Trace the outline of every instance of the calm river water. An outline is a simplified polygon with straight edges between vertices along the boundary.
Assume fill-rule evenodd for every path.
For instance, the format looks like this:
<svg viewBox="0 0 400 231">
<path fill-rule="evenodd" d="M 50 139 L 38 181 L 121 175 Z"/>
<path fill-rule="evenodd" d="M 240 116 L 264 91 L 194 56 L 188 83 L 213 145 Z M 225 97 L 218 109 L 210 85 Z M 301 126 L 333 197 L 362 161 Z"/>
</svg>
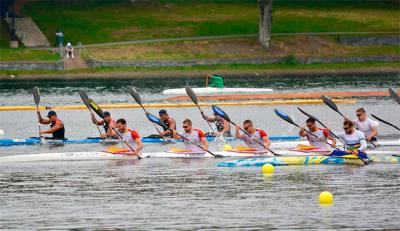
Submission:
<svg viewBox="0 0 400 231">
<path fill-rule="evenodd" d="M 221 159 L 150 159 L 135 161 L 82 161 L 17 163 L 0 165 L 0 229 L 11 230 L 50 229 L 123 229 L 144 230 L 153 229 L 176 230 L 209 230 L 312 229 L 400 229 L 399 217 L 400 211 L 400 165 L 374 164 L 362 167 L 346 166 L 299 166 L 277 167 L 273 176 L 263 176 L 259 168 L 217 168 L 217 164 Z M 41 104 L 48 106 L 82 104 L 77 92 L 81 89 L 87 91 L 89 95 L 99 103 L 135 103 L 127 91 L 130 86 L 137 87 L 144 102 L 164 102 L 166 97 L 160 93 L 163 89 L 190 86 L 202 86 L 204 79 L 159 79 L 24 81 L 0 81 L 0 106 L 11 105 L 34 105 L 31 93 L 33 85 L 41 88 Z M 400 76 L 392 74 L 385 75 L 301 76 L 247 78 L 226 78 L 225 85 L 231 87 L 269 87 L 278 92 L 387 90 L 388 87 L 400 88 Z M 241 123 L 246 118 L 252 119 L 256 126 L 265 129 L 271 135 L 296 135 L 298 130 L 275 116 L 273 109 L 278 108 L 284 111 L 300 124 L 307 118 L 295 108 L 300 106 L 331 126 L 334 131 L 340 130 L 342 119 L 325 105 L 276 105 L 272 106 L 242 106 L 223 107 L 233 121 Z M 0 128 L 5 131 L 5 138 L 24 138 L 38 135 L 35 111 L 0 111 Z M 355 108 L 364 107 L 370 113 L 376 114 L 398 125 L 400 116 L 400 107 L 391 98 L 379 98 L 357 99 L 356 104 L 339 104 L 339 108 L 346 116 L 355 117 Z M 62 110 L 57 112 L 65 124 L 68 138 L 80 138 L 97 135 L 97 130 L 90 122 L 88 110 Z M 74 151 L 97 151 L 106 148 L 99 144 L 79 144 L 59 147 L 44 146 L 26 146 L 0 147 L 0 156 L 16 154 Z M 141 109 L 111 109 L 114 118 L 125 117 L 132 128 L 136 128 L 143 137 L 156 132 Z M 190 118 L 194 121 L 194 126 L 209 131 L 196 108 L 167 108 L 169 114 L 176 118 L 179 129 L 183 119 Z M 319 192 L 330 190 L 334 196 L 334 203 L 330 206 L 319 206 L 318 201 Z M 168 150 L 173 145 L 146 144 L 145 152 Z M 382 124 L 379 131 L 383 136 L 400 137 L 396 130 Z M 158 109 L 149 108 L 152 113 L 157 114 Z M 211 108 L 203 108 L 210 113 Z"/>
</svg>

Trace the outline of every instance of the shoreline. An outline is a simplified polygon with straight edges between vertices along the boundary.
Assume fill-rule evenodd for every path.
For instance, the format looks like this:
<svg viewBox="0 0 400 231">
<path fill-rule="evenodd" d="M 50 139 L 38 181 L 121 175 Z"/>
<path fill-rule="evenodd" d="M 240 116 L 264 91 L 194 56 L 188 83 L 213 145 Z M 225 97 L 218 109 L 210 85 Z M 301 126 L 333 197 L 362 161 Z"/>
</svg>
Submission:
<svg viewBox="0 0 400 231">
<path fill-rule="evenodd" d="M 335 74 L 375 74 L 386 73 L 400 74 L 400 66 L 398 67 L 373 67 L 351 68 L 321 68 L 309 69 L 305 68 L 295 69 L 283 69 L 279 70 L 275 69 L 271 70 L 266 69 L 242 70 L 196 70 L 188 71 L 182 70 L 174 71 L 170 70 L 140 71 L 120 71 L 100 72 L 90 73 L 83 71 L 79 73 L 62 73 L 40 74 L 17 74 L 13 77 L 8 74 L 0 74 L 0 81 L 11 80 L 66 80 L 77 79 L 81 80 L 88 79 L 110 79 L 114 78 L 119 79 L 126 79 L 133 78 L 137 79 L 144 78 L 182 78 L 184 77 L 199 78 L 211 73 L 217 73 L 226 77 L 239 77 L 244 76 L 259 77 L 296 75 L 297 76 L 312 75 Z"/>
</svg>

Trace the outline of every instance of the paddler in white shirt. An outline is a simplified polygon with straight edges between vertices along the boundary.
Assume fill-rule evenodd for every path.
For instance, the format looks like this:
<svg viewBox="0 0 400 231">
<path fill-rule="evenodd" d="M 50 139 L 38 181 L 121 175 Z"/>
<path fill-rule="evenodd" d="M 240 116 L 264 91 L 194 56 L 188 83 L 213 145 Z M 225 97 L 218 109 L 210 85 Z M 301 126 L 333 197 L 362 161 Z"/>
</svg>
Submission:
<svg viewBox="0 0 400 231">
<path fill-rule="evenodd" d="M 116 121 L 116 127 L 118 130 L 118 131 L 122 137 L 134 150 L 134 155 L 138 155 L 143 148 L 143 144 L 139 135 L 137 131 L 129 128 L 128 127 L 125 119 L 121 118 Z M 120 136 L 119 139 L 121 139 Z"/>
<path fill-rule="evenodd" d="M 204 148 L 205 149 L 204 150 L 188 141 L 184 139 L 183 141 L 185 145 L 185 149 L 188 150 L 193 153 L 204 153 L 204 151 L 205 150 L 208 150 L 208 143 L 204 132 L 199 129 L 193 128 L 192 125 L 192 121 L 189 119 L 185 119 L 183 122 L 183 126 L 184 132 L 179 135 L 178 135 L 176 130 L 173 130 L 173 137 L 176 139 L 181 139 L 180 135 L 184 137 L 194 143 Z"/>
<path fill-rule="evenodd" d="M 243 130 L 245 130 L 250 136 L 244 133 L 242 135 L 240 131 L 240 127 L 238 124 L 236 127 L 235 137 L 244 141 L 248 147 L 256 150 L 257 151 L 263 151 L 268 152 L 268 150 L 264 147 L 269 147 L 271 143 L 267 134 L 264 130 L 260 129 L 254 127 L 252 121 L 250 120 L 245 120 L 243 123 Z M 259 143 L 263 144 L 264 146 L 260 145 Z"/>
<path fill-rule="evenodd" d="M 367 141 L 376 141 L 377 139 L 378 131 L 377 126 L 378 128 L 379 124 L 377 121 L 373 120 L 368 117 L 367 116 L 364 108 L 360 108 L 356 110 L 357 119 L 352 121 L 353 122 L 355 126 L 359 131 L 363 132 Z"/>
<path fill-rule="evenodd" d="M 344 133 L 342 133 L 338 134 L 338 136 L 344 143 L 347 150 L 352 152 L 353 154 L 358 155 L 359 152 L 363 152 L 367 149 L 367 145 L 366 140 L 364 133 L 360 131 L 355 129 L 354 126 L 353 122 L 349 120 L 344 120 L 343 125 Z"/>
<path fill-rule="evenodd" d="M 304 137 L 306 137 L 309 142 L 310 145 L 320 148 L 324 149 L 328 149 L 330 146 L 326 143 L 328 139 L 332 141 L 332 146 L 336 147 L 336 139 L 330 135 L 329 130 L 324 128 L 319 128 L 316 123 L 316 121 L 312 118 L 308 118 L 306 121 L 306 125 L 308 128 L 310 133 L 314 134 L 316 136 L 310 135 L 310 134 L 306 132 L 306 128 L 302 127 L 301 128 L 299 134 L 299 136 Z"/>
</svg>

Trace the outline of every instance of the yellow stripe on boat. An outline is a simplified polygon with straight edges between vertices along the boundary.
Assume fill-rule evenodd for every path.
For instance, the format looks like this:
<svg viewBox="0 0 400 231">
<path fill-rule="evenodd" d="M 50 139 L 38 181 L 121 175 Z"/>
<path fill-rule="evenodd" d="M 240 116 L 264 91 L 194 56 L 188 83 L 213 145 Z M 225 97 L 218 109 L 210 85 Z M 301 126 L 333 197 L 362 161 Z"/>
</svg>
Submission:
<svg viewBox="0 0 400 231">
<path fill-rule="evenodd" d="M 316 99 L 311 99 L 307 100 L 283 100 L 261 101 L 247 101 L 225 102 L 218 102 L 218 106 L 238 106 L 261 105 L 287 105 L 292 104 L 296 105 L 301 104 L 323 104 L 322 100 Z M 144 107 L 152 108 L 181 107 L 195 107 L 196 105 L 191 102 L 186 103 L 159 103 L 143 104 Z M 59 106 L 49 107 L 39 106 L 39 110 L 75 110 L 86 109 L 86 105 L 67 105 L 63 106 Z M 104 109 L 112 109 L 135 108 L 140 108 L 139 104 L 99 104 L 100 107 Z M 36 106 L 1 106 L 0 111 L 28 110 L 36 110 Z M 334 100 L 335 103 L 344 104 L 354 104 L 357 102 L 354 100 L 341 100 L 337 99 L 339 100 Z M 198 104 L 201 106 L 210 106 L 216 102 L 203 102 Z"/>
</svg>

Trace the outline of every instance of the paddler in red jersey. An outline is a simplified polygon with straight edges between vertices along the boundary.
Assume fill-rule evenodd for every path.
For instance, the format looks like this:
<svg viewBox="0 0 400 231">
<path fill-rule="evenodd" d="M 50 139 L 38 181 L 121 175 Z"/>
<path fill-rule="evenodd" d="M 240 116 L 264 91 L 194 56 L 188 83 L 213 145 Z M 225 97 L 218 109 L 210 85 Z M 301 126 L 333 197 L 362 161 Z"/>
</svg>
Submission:
<svg viewBox="0 0 400 231">
<path fill-rule="evenodd" d="M 143 144 L 139 135 L 137 131 L 129 128 L 128 127 L 125 119 L 121 118 L 116 121 L 116 127 L 118 131 L 122 137 L 122 139 L 128 143 L 134 151 L 133 155 L 138 155 L 143 148 Z M 121 139 L 120 136 L 119 139 Z"/>
<path fill-rule="evenodd" d="M 166 124 L 169 129 L 164 128 L 164 131 L 160 133 L 160 136 L 172 137 L 173 135 L 172 129 L 173 130 L 176 130 L 176 123 L 175 119 L 174 119 L 168 115 L 167 111 L 164 109 L 163 109 L 159 111 L 159 116 L 161 121 L 162 121 Z M 170 128 L 171 130 L 169 130 Z"/>
<path fill-rule="evenodd" d="M 194 143 L 202 147 L 203 149 L 191 143 L 184 139 L 183 141 L 185 145 L 185 149 L 188 150 L 193 153 L 204 153 L 205 150 L 208 150 L 208 143 L 204 132 L 198 129 L 192 127 L 192 122 L 190 119 L 186 119 L 183 121 L 183 125 L 184 133 L 183 133 L 179 135 L 176 133 L 176 130 L 172 130 L 174 131 L 173 136 L 176 139 L 181 139 L 180 135 L 184 137 Z"/>
<path fill-rule="evenodd" d="M 105 133 L 100 134 L 101 139 L 102 138 L 106 138 L 107 137 L 116 139 L 118 137 L 113 129 L 114 127 L 115 129 L 116 123 L 112 118 L 110 112 L 106 111 L 102 114 L 104 115 L 104 119 L 102 120 L 97 120 L 93 112 L 91 112 L 92 121 L 93 123 L 104 127 Z"/>
<path fill-rule="evenodd" d="M 42 130 L 41 129 L 40 134 L 52 134 L 52 138 L 55 139 L 65 139 L 65 131 L 64 124 L 60 119 L 59 120 L 55 111 L 49 111 L 47 115 L 47 118 L 42 118 L 39 110 L 37 112 L 39 123 L 44 124 L 50 124 L 50 129 L 46 130 Z"/>
<path fill-rule="evenodd" d="M 268 150 L 264 147 L 269 147 L 271 143 L 267 134 L 264 130 L 260 129 L 254 127 L 252 121 L 250 120 L 245 120 L 243 123 L 243 129 L 249 134 L 243 133 L 242 135 L 240 131 L 240 127 L 238 124 L 236 127 L 235 137 L 239 139 L 241 139 L 246 143 L 249 148 L 254 149 L 257 151 L 263 151 L 268 152 Z"/>
<path fill-rule="evenodd" d="M 320 148 L 324 149 L 328 149 L 329 147 L 330 146 L 326 143 L 328 139 L 332 141 L 332 146 L 335 147 L 336 145 L 336 139 L 330 135 L 329 130 L 324 128 L 319 128 L 316 123 L 315 119 L 309 117 L 306 121 L 306 125 L 308 128 L 310 133 L 314 134 L 315 136 L 311 135 L 306 132 L 306 128 L 302 127 L 301 128 L 299 134 L 299 136 L 304 137 L 306 137 L 309 142 L 310 145 Z"/>
</svg>

